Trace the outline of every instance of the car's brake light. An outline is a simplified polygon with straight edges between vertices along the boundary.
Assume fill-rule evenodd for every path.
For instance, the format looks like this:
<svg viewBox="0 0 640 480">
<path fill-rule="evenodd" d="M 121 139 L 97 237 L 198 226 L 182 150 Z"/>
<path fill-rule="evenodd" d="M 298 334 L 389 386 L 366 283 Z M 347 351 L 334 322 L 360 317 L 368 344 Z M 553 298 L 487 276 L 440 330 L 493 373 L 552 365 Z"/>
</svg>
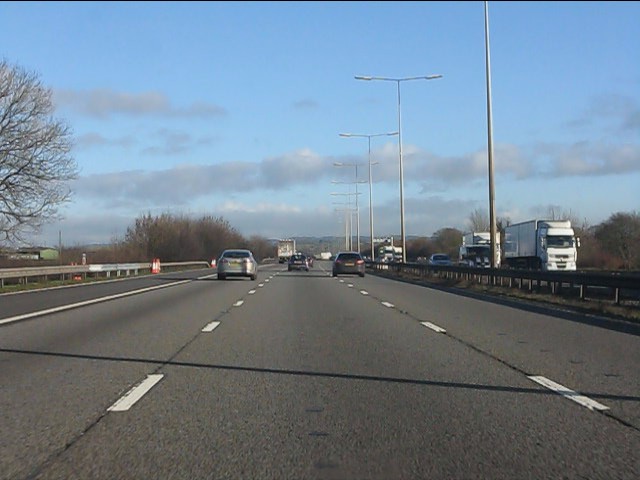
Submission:
<svg viewBox="0 0 640 480">
<path fill-rule="evenodd" d="M 364 262 L 364 260 L 360 259 L 355 263 L 359 264 L 363 264 Z"/>
</svg>

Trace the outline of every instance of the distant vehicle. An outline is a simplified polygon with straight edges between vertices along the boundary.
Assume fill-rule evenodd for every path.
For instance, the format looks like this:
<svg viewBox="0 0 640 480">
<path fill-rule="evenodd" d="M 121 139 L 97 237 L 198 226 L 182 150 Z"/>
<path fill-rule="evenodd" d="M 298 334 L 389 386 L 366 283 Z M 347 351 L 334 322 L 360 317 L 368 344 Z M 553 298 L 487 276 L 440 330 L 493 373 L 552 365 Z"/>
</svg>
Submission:
<svg viewBox="0 0 640 480">
<path fill-rule="evenodd" d="M 378 248 L 378 261 L 387 263 L 398 262 L 402 262 L 402 247 L 390 245 L 383 245 Z"/>
<path fill-rule="evenodd" d="M 507 226 L 504 230 L 504 249 L 503 256 L 505 264 L 512 268 L 523 268 L 547 271 L 576 271 L 577 249 L 579 245 L 579 238 L 576 238 L 570 220 L 559 221 L 555 220 L 540 220 L 537 219 Z"/>
<path fill-rule="evenodd" d="M 284 263 L 288 262 L 291 256 L 296 253 L 296 245 L 294 239 L 279 239 L 277 246 L 277 256 L 279 263 Z"/>
<path fill-rule="evenodd" d="M 462 235 L 462 243 L 459 249 L 459 254 L 458 263 L 460 265 L 478 268 L 491 268 L 491 236 L 490 232 L 470 232 Z M 499 237 L 496 240 L 496 260 L 495 264 L 496 268 L 500 266 L 500 242 Z"/>
<path fill-rule="evenodd" d="M 333 277 L 343 274 L 356 274 L 361 277 L 365 277 L 365 262 L 360 253 L 356 252 L 339 252 L 335 257 L 332 268 L 332 273 Z"/>
<path fill-rule="evenodd" d="M 309 271 L 309 266 L 308 259 L 305 254 L 296 253 L 289 257 L 288 264 L 288 271 L 297 270 L 302 270 Z"/>
<path fill-rule="evenodd" d="M 448 266 L 452 265 L 452 262 L 449 256 L 449 255 L 441 253 L 437 253 L 431 255 L 428 261 L 429 266 L 430 265 L 443 266 Z"/>
<path fill-rule="evenodd" d="M 248 277 L 252 280 L 257 280 L 258 264 L 250 250 L 244 249 L 228 249 L 224 250 L 217 262 L 217 279 L 224 280 L 228 277 L 236 276 L 243 277 Z"/>
<path fill-rule="evenodd" d="M 332 256 L 331 252 L 322 252 L 319 254 L 319 258 L 322 260 L 330 260 Z"/>
</svg>

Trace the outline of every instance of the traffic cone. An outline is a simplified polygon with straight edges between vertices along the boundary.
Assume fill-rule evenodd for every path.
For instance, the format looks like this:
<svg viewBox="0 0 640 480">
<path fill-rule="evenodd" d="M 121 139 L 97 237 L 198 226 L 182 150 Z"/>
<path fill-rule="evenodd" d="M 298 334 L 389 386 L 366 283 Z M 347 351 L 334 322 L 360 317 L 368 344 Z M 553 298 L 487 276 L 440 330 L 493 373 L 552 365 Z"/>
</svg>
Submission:
<svg viewBox="0 0 640 480">
<path fill-rule="evenodd" d="M 156 274 L 160 273 L 160 261 L 158 258 L 154 258 L 152 262 L 152 268 L 151 272 L 152 274 Z"/>
</svg>

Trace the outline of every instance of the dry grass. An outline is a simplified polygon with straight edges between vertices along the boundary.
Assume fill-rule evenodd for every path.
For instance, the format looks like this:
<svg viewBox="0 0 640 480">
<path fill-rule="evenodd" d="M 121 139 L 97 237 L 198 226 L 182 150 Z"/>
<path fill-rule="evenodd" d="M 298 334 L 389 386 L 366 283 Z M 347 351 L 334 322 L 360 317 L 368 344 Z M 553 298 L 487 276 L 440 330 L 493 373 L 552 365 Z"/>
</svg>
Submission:
<svg viewBox="0 0 640 480">
<path fill-rule="evenodd" d="M 478 293 L 498 297 L 556 306 L 582 313 L 595 314 L 640 323 L 640 305 L 636 301 L 634 305 L 629 302 L 618 305 L 609 300 L 582 299 L 566 295 L 560 295 L 543 292 L 530 291 L 522 289 L 480 284 L 467 280 L 458 280 L 443 278 L 436 276 L 426 278 L 403 273 L 376 272 L 377 275 L 385 276 L 391 278 L 401 278 L 418 284 L 469 290 Z"/>
</svg>

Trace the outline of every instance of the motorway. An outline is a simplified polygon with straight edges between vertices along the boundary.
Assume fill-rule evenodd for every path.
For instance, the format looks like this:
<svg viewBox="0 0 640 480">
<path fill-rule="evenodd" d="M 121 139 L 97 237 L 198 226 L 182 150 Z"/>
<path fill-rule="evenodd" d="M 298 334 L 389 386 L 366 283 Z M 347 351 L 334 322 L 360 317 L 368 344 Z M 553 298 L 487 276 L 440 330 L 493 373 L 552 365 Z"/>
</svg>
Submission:
<svg viewBox="0 0 640 480">
<path fill-rule="evenodd" d="M 257 281 L 242 278 L 218 282 L 214 270 L 197 270 L 0 296 L 0 479 L 640 479 L 640 335 L 637 329 L 622 331 L 553 312 L 538 312 L 374 276 L 330 276 L 331 263 L 318 261 L 310 272 L 289 272 L 281 265 L 261 265 Z"/>
</svg>

